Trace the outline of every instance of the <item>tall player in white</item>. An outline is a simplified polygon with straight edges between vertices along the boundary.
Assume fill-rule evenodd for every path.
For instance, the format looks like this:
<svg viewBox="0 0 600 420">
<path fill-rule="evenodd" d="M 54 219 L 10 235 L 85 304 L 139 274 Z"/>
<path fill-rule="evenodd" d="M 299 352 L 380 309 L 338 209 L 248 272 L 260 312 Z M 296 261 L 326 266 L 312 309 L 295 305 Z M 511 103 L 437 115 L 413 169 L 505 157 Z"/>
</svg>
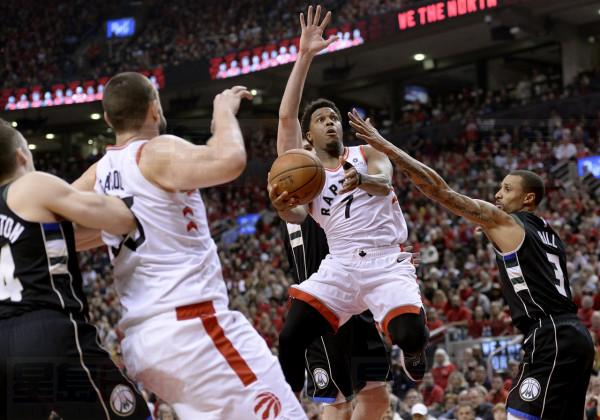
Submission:
<svg viewBox="0 0 600 420">
<path fill-rule="evenodd" d="M 323 190 L 310 205 L 298 206 L 294 198 L 279 190 L 277 184 L 270 186 L 270 197 L 280 216 L 288 222 L 300 224 L 309 214 L 324 229 L 331 254 L 321 263 L 319 270 L 303 283 L 292 286 L 289 293 L 294 299 L 280 337 L 280 361 L 288 382 L 297 394 L 302 388 L 304 367 L 302 362 L 307 345 L 317 337 L 337 328 L 352 316 L 369 309 L 383 330 L 402 351 L 402 364 L 407 375 L 414 380 L 421 380 L 426 368 L 424 349 L 428 336 L 422 302 L 410 253 L 402 252 L 401 245 L 407 238 L 407 227 L 397 199 L 391 186 L 392 168 L 390 161 L 385 155 L 368 146 L 344 148 L 340 111 L 332 102 L 321 99 L 308 104 L 300 124 L 298 116 L 303 87 L 312 59 L 336 39 L 323 40 L 322 34 L 331 17 L 329 12 L 320 23 L 321 9 L 309 7 L 306 22 L 303 14 L 299 15 L 302 31 L 299 54 L 287 84 L 280 109 L 277 147 L 279 155 L 289 149 L 302 148 L 303 136 L 309 141 L 326 169 L 326 181 Z"/>
<path fill-rule="evenodd" d="M 198 189 L 225 183 L 237 178 L 245 167 L 246 155 L 243 139 L 236 117 L 241 99 L 253 97 L 244 87 L 235 87 L 215 96 L 213 117 L 213 135 L 205 146 L 196 146 L 178 137 L 162 134 L 166 125 L 157 91 L 146 77 L 137 73 L 121 73 L 111 79 L 105 88 L 103 102 L 106 121 L 116 132 L 117 146 L 109 149 L 104 157 L 77 182 L 77 186 L 109 195 L 132 196 L 131 209 L 139 222 L 135 236 L 119 237 L 103 233 L 104 242 L 108 245 L 114 266 L 115 283 L 123 310 L 120 326 L 126 336 L 121 344 L 128 372 L 150 390 L 172 405 L 181 419 L 306 419 L 303 410 L 286 383 L 280 367 L 264 341 L 241 313 L 228 310 L 228 298 L 215 243 L 211 238 L 204 205 Z"/>
</svg>

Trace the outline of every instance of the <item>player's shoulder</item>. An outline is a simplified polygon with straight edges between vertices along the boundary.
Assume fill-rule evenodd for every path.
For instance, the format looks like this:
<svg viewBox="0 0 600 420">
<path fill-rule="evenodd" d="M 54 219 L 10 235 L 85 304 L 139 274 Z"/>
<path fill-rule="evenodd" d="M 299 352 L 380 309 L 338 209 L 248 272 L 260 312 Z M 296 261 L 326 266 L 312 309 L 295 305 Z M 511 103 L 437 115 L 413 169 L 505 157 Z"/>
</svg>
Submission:
<svg viewBox="0 0 600 420">
<path fill-rule="evenodd" d="M 143 148 L 143 153 L 144 157 L 150 156 L 159 157 L 164 156 L 167 154 L 175 152 L 182 147 L 188 146 L 189 147 L 191 143 L 180 137 L 174 135 L 164 134 L 165 135 L 160 135 L 146 141 Z"/>
<path fill-rule="evenodd" d="M 58 177 L 49 173 L 41 171 L 32 171 L 20 177 L 12 183 L 11 189 L 17 188 L 30 187 L 44 187 L 51 186 L 58 182 L 63 183 L 64 181 Z"/>
<path fill-rule="evenodd" d="M 519 212 L 511 213 L 511 216 L 519 223 L 523 226 L 527 225 L 537 227 L 547 227 L 547 222 L 543 219 L 533 213 L 526 211 L 521 211 Z"/>
</svg>

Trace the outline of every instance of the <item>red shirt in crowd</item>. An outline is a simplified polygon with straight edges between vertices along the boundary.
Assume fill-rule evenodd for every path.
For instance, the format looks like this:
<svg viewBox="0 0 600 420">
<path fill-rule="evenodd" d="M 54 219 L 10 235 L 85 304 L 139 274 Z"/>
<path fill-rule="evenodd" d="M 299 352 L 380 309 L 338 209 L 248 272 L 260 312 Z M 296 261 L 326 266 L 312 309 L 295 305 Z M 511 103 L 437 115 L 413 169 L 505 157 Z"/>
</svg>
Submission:
<svg viewBox="0 0 600 420">
<path fill-rule="evenodd" d="M 443 389 L 447 387 L 448 378 L 452 372 L 453 373 L 456 369 L 455 365 L 451 363 L 446 366 L 438 367 L 434 367 L 430 370 L 434 379 L 434 383 Z"/>
<path fill-rule="evenodd" d="M 469 321 L 471 320 L 471 313 L 465 306 L 461 304 L 458 308 L 454 308 L 450 307 L 446 312 L 446 318 L 448 322 Z"/>
<path fill-rule="evenodd" d="M 432 388 L 426 387 L 422 387 L 421 391 L 423 398 L 423 404 L 429 407 L 437 403 L 443 403 L 444 399 L 444 390 L 438 385 L 434 384 Z"/>
<path fill-rule="evenodd" d="M 586 328 L 590 328 L 591 326 L 591 318 L 594 311 L 594 308 L 584 309 L 585 308 L 580 308 L 577 314 L 579 318 L 583 324 Z"/>
<path fill-rule="evenodd" d="M 509 392 L 504 389 L 499 390 L 501 391 L 490 391 L 487 396 L 487 401 L 491 403 L 493 405 L 500 403 L 506 403 L 507 397 L 508 397 L 508 393 Z"/>
<path fill-rule="evenodd" d="M 489 327 L 490 325 L 490 321 L 488 320 L 476 320 L 472 319 L 469 321 L 468 328 L 468 333 L 469 337 L 476 338 L 480 338 L 483 334 L 484 328 Z"/>
</svg>

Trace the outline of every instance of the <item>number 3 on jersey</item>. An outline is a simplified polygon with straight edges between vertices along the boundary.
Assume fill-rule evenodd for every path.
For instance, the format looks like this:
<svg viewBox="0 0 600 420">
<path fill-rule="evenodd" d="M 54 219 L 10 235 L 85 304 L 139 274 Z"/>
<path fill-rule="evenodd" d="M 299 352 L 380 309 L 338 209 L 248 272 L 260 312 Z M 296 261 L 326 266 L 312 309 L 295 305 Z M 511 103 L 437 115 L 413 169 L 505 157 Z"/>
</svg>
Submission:
<svg viewBox="0 0 600 420">
<path fill-rule="evenodd" d="M 546 253 L 549 262 L 553 265 L 555 274 L 555 285 L 560 294 L 567 297 L 567 294 L 565 288 L 565 281 L 564 274 L 560 265 L 560 261 L 558 256 L 550 253 Z"/>
<path fill-rule="evenodd" d="M 0 301 L 8 299 L 13 302 L 20 302 L 22 299 L 22 295 L 23 287 L 19 279 L 14 277 L 15 266 L 12 254 L 8 244 L 5 244 L 0 250 Z"/>
</svg>

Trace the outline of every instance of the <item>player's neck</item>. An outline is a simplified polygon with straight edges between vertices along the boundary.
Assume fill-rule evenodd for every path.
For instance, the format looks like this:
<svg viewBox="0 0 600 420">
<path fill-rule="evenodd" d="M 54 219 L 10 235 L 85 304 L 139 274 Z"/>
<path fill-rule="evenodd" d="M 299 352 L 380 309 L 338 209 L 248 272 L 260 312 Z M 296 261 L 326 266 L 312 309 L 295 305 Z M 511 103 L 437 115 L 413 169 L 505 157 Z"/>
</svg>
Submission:
<svg viewBox="0 0 600 420">
<path fill-rule="evenodd" d="M 158 129 L 153 128 L 149 128 L 147 129 L 142 129 L 134 131 L 121 132 L 116 134 L 116 145 L 121 146 L 136 140 L 148 140 L 153 138 L 159 135 Z"/>
<path fill-rule="evenodd" d="M 326 168 L 331 169 L 336 169 L 339 165 L 339 157 L 344 155 L 345 149 L 343 145 L 341 145 L 339 151 L 335 152 L 335 153 L 329 150 L 325 150 L 317 148 L 315 148 L 316 154 Z"/>
</svg>

